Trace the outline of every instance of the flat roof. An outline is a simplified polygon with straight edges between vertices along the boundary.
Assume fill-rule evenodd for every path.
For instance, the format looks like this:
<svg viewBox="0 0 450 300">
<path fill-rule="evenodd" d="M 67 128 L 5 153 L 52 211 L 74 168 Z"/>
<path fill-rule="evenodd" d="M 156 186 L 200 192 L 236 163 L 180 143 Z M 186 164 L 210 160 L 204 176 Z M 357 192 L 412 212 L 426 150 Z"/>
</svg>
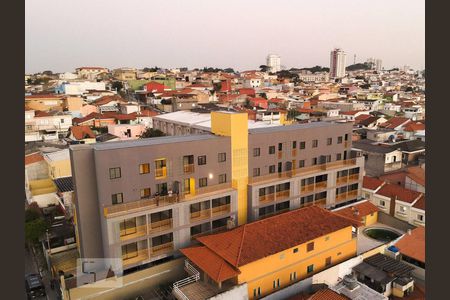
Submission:
<svg viewBox="0 0 450 300">
<path fill-rule="evenodd" d="M 47 153 L 46 152 L 43 156 L 49 161 L 56 161 L 69 160 L 70 158 L 69 149 L 63 149 L 63 150 Z"/>
<path fill-rule="evenodd" d="M 104 150 L 125 149 L 123 148 L 139 147 L 164 144 L 197 141 L 216 139 L 224 138 L 223 137 L 210 134 L 202 134 L 200 135 L 172 136 L 159 137 L 151 138 L 147 138 L 129 141 L 121 141 L 104 143 L 100 143 L 92 144 L 92 149 L 99 151 Z M 78 145 L 70 147 L 75 150 Z"/>
<path fill-rule="evenodd" d="M 249 133 L 253 134 L 264 133 L 278 132 L 287 131 L 291 131 L 301 129 L 308 129 L 315 128 L 328 127 L 332 127 L 338 125 L 345 124 L 348 122 L 330 122 L 320 121 L 318 122 L 304 123 L 300 124 L 286 125 L 285 126 L 281 125 L 274 126 L 262 128 L 259 128 L 249 129 Z"/>
</svg>

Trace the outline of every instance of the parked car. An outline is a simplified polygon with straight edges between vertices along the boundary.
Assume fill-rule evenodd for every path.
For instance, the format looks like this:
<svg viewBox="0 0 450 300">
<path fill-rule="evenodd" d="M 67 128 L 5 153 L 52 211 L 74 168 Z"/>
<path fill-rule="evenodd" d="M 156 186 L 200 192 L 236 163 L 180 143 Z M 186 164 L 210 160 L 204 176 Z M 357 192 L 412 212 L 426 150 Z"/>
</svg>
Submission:
<svg viewBox="0 0 450 300">
<path fill-rule="evenodd" d="M 41 297 L 45 297 L 46 295 L 45 287 L 39 274 L 30 274 L 25 277 L 25 283 L 27 295 L 28 300 L 29 299 L 35 299 Z"/>
</svg>

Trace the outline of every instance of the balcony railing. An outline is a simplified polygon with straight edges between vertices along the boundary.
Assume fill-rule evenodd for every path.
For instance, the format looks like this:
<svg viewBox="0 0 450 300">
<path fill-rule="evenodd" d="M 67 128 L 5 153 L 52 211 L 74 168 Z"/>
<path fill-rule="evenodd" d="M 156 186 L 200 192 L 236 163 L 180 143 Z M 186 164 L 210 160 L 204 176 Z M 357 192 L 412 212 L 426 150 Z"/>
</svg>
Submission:
<svg viewBox="0 0 450 300">
<path fill-rule="evenodd" d="M 183 169 L 185 174 L 189 173 L 193 173 L 194 171 L 194 164 L 185 164 L 184 166 L 183 164 Z"/>
<path fill-rule="evenodd" d="M 157 179 L 161 179 L 166 177 L 167 175 L 167 168 L 165 167 L 161 167 L 163 168 L 159 168 L 155 169 L 155 178 Z"/>
<path fill-rule="evenodd" d="M 226 214 L 228 214 L 230 211 L 230 204 L 226 204 L 226 205 L 217 206 L 212 208 L 212 215 L 215 216 Z"/>
<path fill-rule="evenodd" d="M 171 205 L 180 201 L 187 201 L 195 198 L 209 193 L 223 191 L 231 188 L 231 182 L 226 183 L 214 185 L 196 189 L 195 194 L 177 195 L 175 194 L 163 196 L 158 196 L 148 199 L 139 200 L 131 202 L 125 203 L 104 207 L 104 217 L 112 217 L 142 210 L 149 209 L 156 207 Z"/>
<path fill-rule="evenodd" d="M 120 240 L 123 241 L 129 240 L 135 238 L 146 235 L 146 225 L 141 225 L 132 228 L 122 229 L 120 231 Z"/>
<path fill-rule="evenodd" d="M 150 208 L 155 207 L 170 205 L 179 201 L 178 195 L 170 195 L 172 196 L 166 195 L 168 196 L 159 196 L 149 199 L 140 200 L 127 203 L 118 204 L 106 207 L 104 207 L 104 213 L 105 217 L 111 217 L 132 212 Z"/>
<path fill-rule="evenodd" d="M 205 209 L 196 212 L 192 212 L 190 217 L 191 221 L 195 221 L 205 219 L 207 219 L 211 217 L 211 209 Z"/>
<path fill-rule="evenodd" d="M 326 197 L 324 198 L 322 198 L 314 201 L 315 206 L 316 205 L 320 205 L 322 206 L 326 205 Z"/>
<path fill-rule="evenodd" d="M 153 233 L 162 231 L 167 230 L 172 228 L 173 224 L 172 222 L 173 220 L 172 218 L 168 218 L 160 221 L 150 223 L 148 226 L 149 233 Z"/>
<path fill-rule="evenodd" d="M 348 182 L 348 176 L 340 176 L 342 177 L 338 177 L 336 181 L 337 186 L 338 185 L 347 184 Z"/>
<path fill-rule="evenodd" d="M 300 168 L 293 170 L 260 176 L 254 177 L 249 178 L 249 184 L 253 184 L 266 181 L 277 180 L 291 178 L 295 176 L 300 176 L 311 173 L 346 167 L 349 166 L 356 165 L 356 158 L 351 158 L 353 159 L 335 161 L 323 164 L 306 167 Z"/>
<path fill-rule="evenodd" d="M 275 201 L 275 193 L 270 193 L 272 194 L 262 195 L 264 196 L 259 196 L 259 202 L 261 203 L 265 203 Z"/>
<path fill-rule="evenodd" d="M 144 249 L 139 249 L 139 250 L 128 253 L 122 255 L 122 263 L 125 267 L 126 266 L 133 264 L 138 263 L 145 260 L 149 258 L 148 254 L 148 250 L 146 248 Z"/>
<path fill-rule="evenodd" d="M 156 246 L 151 247 L 151 254 L 154 255 L 159 255 L 167 253 L 172 252 L 174 248 L 173 246 L 173 242 L 170 242 Z"/>
<path fill-rule="evenodd" d="M 346 192 L 336 195 L 336 202 L 342 202 L 348 200 L 349 200 L 356 197 L 358 192 L 357 190 L 354 190 Z"/>
<path fill-rule="evenodd" d="M 281 200 L 289 197 L 290 195 L 290 190 L 283 190 L 285 191 L 280 191 L 276 192 L 276 198 L 277 200 Z"/>
<path fill-rule="evenodd" d="M 327 188 L 327 181 L 323 181 L 319 182 L 316 182 L 315 185 L 315 190 L 322 189 L 323 189 Z"/>
<path fill-rule="evenodd" d="M 353 182 L 359 180 L 359 174 L 351 174 L 353 175 L 349 175 L 349 182 Z"/>
</svg>

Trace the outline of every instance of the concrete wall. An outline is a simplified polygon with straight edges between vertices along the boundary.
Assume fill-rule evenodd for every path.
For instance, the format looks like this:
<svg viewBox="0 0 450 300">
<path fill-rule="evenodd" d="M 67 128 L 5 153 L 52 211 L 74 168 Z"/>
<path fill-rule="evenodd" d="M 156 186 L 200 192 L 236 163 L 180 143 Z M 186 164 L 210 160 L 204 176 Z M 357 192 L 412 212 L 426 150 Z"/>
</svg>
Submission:
<svg viewBox="0 0 450 300">
<path fill-rule="evenodd" d="M 378 213 L 378 222 L 392 227 L 396 228 L 405 232 L 407 232 L 409 228 L 410 229 L 414 229 L 416 227 L 404 221 L 398 219 L 388 214 L 381 211 L 379 212 Z"/>
<path fill-rule="evenodd" d="M 247 285 L 245 282 L 244 284 L 238 285 L 227 291 L 210 298 L 207 299 L 210 300 L 226 300 L 230 299 L 237 300 L 244 300 L 249 299 L 247 292 Z"/>
</svg>

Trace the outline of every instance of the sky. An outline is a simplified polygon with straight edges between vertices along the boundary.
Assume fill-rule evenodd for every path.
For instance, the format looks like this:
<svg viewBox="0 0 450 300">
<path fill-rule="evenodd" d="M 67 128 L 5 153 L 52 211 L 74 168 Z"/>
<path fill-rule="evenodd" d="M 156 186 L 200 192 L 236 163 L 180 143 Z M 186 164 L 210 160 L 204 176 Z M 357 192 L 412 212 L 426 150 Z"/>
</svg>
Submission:
<svg viewBox="0 0 450 300">
<path fill-rule="evenodd" d="M 408 66 L 417 69 L 425 69 L 425 0 L 384 0 L 372 1 L 350 0 L 317 0 L 313 1 L 287 0 L 229 0 L 225 1 L 203 0 L 167 0 L 161 1 L 138 0 L 25 0 L 25 73 L 33 73 L 49 70 L 56 72 L 72 72 L 79 66 L 98 66 L 110 68 L 128 67 L 201 68 L 205 67 L 232 68 L 239 71 L 255 69 L 266 62 L 266 56 L 270 53 L 281 55 L 281 64 L 287 68 L 311 67 L 317 65 L 329 67 L 330 51 L 337 46 L 347 52 L 347 65 L 353 64 L 355 54 L 357 62 L 363 62 L 370 57 L 382 59 L 384 68 Z"/>
</svg>

